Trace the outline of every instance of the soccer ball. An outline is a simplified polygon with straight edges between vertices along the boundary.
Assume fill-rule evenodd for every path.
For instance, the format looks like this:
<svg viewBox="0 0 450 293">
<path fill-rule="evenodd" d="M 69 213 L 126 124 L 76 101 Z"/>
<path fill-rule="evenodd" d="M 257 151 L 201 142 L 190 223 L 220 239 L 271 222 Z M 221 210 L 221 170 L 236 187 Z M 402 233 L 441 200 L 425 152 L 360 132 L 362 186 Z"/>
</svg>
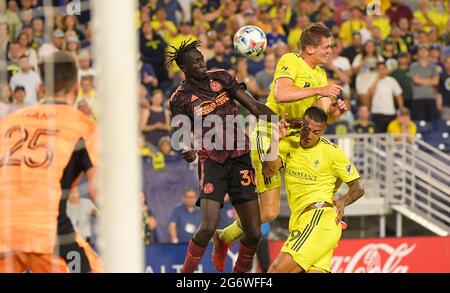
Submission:
<svg viewBox="0 0 450 293">
<path fill-rule="evenodd" d="M 240 56 L 247 57 L 255 57 L 260 55 L 265 50 L 267 45 L 267 41 L 265 33 L 260 28 L 256 26 L 249 25 L 240 28 L 236 33 L 233 41 L 234 47 Z"/>
</svg>

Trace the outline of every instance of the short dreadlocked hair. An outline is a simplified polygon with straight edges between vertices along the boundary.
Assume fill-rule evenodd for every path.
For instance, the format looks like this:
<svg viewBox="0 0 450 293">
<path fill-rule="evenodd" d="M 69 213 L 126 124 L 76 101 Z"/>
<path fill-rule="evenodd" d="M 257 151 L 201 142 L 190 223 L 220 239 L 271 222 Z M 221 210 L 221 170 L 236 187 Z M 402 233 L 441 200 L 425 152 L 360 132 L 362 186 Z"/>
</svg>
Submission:
<svg viewBox="0 0 450 293">
<path fill-rule="evenodd" d="M 174 49 L 173 50 L 168 52 L 167 55 L 169 58 L 166 66 L 170 66 L 174 60 L 178 66 L 184 65 L 184 56 L 192 50 L 197 48 L 200 44 L 200 41 L 198 40 L 191 42 L 191 39 L 182 42 L 179 48 L 173 47 L 175 46 L 169 46 Z"/>
</svg>

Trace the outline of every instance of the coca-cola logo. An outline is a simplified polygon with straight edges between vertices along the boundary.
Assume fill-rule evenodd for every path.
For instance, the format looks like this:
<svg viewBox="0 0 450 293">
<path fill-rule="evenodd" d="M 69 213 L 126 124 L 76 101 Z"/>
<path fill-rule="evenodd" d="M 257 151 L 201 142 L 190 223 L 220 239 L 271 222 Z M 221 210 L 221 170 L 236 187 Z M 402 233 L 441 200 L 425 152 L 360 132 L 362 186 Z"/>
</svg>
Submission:
<svg viewBox="0 0 450 293">
<path fill-rule="evenodd" d="M 415 249 L 416 245 L 414 244 L 410 246 L 406 243 L 402 243 L 396 248 L 384 243 L 374 244 L 373 243 L 364 246 L 353 255 L 339 256 L 334 256 L 331 262 L 331 271 L 335 273 L 406 273 L 409 269 L 409 265 L 401 265 L 400 263 L 404 257 L 408 255 Z"/>
</svg>

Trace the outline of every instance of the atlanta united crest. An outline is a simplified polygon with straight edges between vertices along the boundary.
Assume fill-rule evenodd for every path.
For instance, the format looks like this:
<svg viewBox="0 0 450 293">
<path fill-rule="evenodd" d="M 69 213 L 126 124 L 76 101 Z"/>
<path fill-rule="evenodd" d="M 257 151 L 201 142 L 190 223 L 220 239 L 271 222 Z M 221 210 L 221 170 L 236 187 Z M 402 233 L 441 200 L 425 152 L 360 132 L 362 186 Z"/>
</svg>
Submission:
<svg viewBox="0 0 450 293">
<path fill-rule="evenodd" d="M 213 192 L 214 190 L 214 185 L 212 183 L 208 183 L 204 186 L 203 191 L 205 194 L 209 194 Z"/>
<path fill-rule="evenodd" d="M 222 90 L 222 86 L 220 82 L 212 80 L 210 82 L 210 89 L 214 92 L 220 92 Z"/>
</svg>

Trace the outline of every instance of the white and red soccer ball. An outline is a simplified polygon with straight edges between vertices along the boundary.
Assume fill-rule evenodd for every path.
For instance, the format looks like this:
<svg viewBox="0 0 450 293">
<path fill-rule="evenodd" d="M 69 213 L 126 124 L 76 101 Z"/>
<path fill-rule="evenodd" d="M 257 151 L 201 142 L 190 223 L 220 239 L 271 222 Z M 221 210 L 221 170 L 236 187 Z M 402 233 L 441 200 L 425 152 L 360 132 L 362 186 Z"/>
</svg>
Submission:
<svg viewBox="0 0 450 293">
<path fill-rule="evenodd" d="M 258 26 L 249 25 L 240 28 L 236 33 L 233 40 L 234 47 L 238 54 L 244 57 L 254 57 L 258 56 L 264 52 L 266 48 L 267 44 L 267 39 L 265 33 Z"/>
</svg>

